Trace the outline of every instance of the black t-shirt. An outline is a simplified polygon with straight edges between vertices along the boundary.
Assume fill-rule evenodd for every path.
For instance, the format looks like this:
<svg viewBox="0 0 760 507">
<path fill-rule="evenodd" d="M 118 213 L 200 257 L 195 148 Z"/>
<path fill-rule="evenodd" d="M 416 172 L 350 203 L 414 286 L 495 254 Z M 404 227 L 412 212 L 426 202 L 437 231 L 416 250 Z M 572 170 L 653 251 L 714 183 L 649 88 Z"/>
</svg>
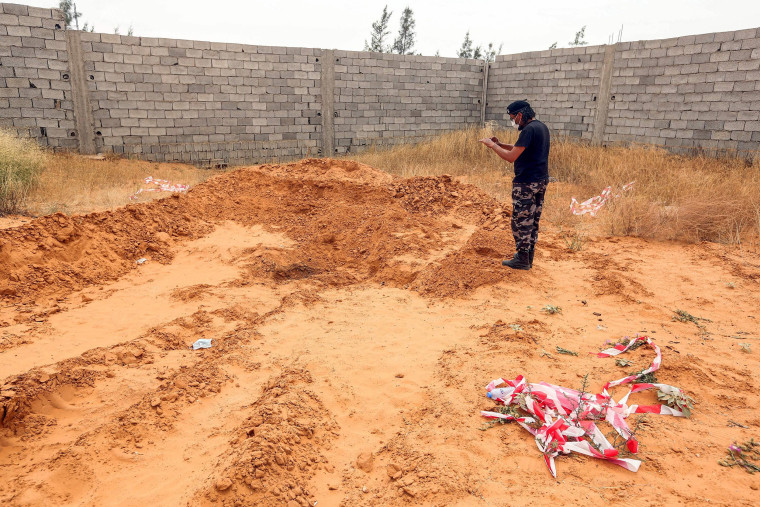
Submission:
<svg viewBox="0 0 760 507">
<path fill-rule="evenodd" d="M 537 120 L 534 120 L 529 123 L 520 129 L 519 137 L 514 147 L 525 147 L 525 149 L 520 155 L 514 163 L 515 176 L 513 182 L 520 183 L 527 183 L 548 180 L 549 176 L 548 167 L 548 158 L 550 147 L 550 136 L 548 128 L 541 122 Z"/>
</svg>

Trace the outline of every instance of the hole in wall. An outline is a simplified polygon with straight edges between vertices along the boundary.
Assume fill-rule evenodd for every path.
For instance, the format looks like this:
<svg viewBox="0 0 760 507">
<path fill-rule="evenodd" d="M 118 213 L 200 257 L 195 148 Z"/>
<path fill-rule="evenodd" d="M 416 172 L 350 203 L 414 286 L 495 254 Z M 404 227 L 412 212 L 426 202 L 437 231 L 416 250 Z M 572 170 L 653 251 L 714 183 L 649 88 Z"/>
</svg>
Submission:
<svg viewBox="0 0 760 507">
<path fill-rule="evenodd" d="M 69 75 L 68 73 L 64 73 L 63 75 L 62 73 L 62 78 L 64 81 L 68 81 L 69 79 Z"/>
<path fill-rule="evenodd" d="M 477 102 L 479 105 L 481 102 L 481 101 L 479 98 Z"/>
<path fill-rule="evenodd" d="M 594 95 L 592 100 L 595 101 L 597 100 L 597 97 L 595 96 Z"/>
<path fill-rule="evenodd" d="M 89 79 L 92 80 L 96 79 L 94 77 L 94 76 L 95 75 L 89 75 Z"/>
<path fill-rule="evenodd" d="M 579 64 L 581 62 L 581 58 L 579 56 L 578 60 Z"/>
<path fill-rule="evenodd" d="M 98 136 L 102 136 L 102 132 L 101 131 L 97 131 L 94 133 Z"/>
<path fill-rule="evenodd" d="M 319 62 L 319 58 L 316 58 L 316 62 Z"/>
<path fill-rule="evenodd" d="M 60 109 L 61 107 L 61 100 L 59 99 L 54 99 L 54 108 L 56 109 Z"/>
<path fill-rule="evenodd" d="M 336 58 L 336 62 L 339 62 L 339 58 Z"/>
<path fill-rule="evenodd" d="M 29 88 L 35 89 L 37 88 L 36 85 L 34 85 L 30 80 L 29 84 Z"/>
<path fill-rule="evenodd" d="M 47 137 L 47 131 L 46 127 L 41 127 L 40 129 L 40 133 L 41 137 Z"/>
<path fill-rule="evenodd" d="M 612 95 L 611 98 L 611 100 L 615 100 L 615 95 Z"/>
<path fill-rule="evenodd" d="M 320 111 L 319 113 L 318 111 L 317 116 L 321 116 L 322 115 Z"/>
<path fill-rule="evenodd" d="M 55 25 L 55 29 L 60 29 L 63 27 L 60 24 L 56 23 Z"/>
<path fill-rule="evenodd" d="M 68 136 L 73 138 L 77 136 L 77 134 L 75 130 L 70 130 L 72 131 L 68 131 Z"/>
</svg>

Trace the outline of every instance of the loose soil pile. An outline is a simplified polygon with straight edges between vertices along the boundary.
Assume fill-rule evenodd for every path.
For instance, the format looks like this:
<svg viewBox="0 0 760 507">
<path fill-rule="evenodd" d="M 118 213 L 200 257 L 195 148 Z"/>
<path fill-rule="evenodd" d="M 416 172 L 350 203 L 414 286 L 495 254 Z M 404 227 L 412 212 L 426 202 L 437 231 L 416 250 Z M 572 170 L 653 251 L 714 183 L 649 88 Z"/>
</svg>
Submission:
<svg viewBox="0 0 760 507">
<path fill-rule="evenodd" d="M 263 165 L 217 176 L 181 195 L 85 216 L 50 215 L 0 232 L 0 502 L 11 505 L 370 505 L 524 505 L 541 499 L 566 503 L 629 502 L 667 503 L 709 500 L 716 504 L 749 505 L 760 484 L 755 476 L 717 465 L 730 443 L 760 436 L 756 385 L 760 259 L 711 244 L 687 246 L 621 238 L 592 241 L 581 251 L 571 251 L 556 231 L 543 231 L 533 271 L 507 271 L 499 262 L 512 251 L 509 205 L 447 175 L 401 179 L 351 161 L 312 159 L 286 165 Z M 592 391 L 629 371 L 585 353 L 599 350 L 605 340 L 646 332 L 664 348 L 660 380 L 682 388 L 698 401 L 691 420 L 649 416 L 638 423 L 642 468 L 637 475 L 591 459 L 560 458 L 558 482 L 551 478 L 535 445 L 519 427 L 502 426 L 483 431 L 478 410 L 492 408 L 483 388 L 492 378 L 518 376 L 578 388 L 587 373 Z M 631 372 L 646 367 L 651 359 L 644 350 L 631 354 Z M 193 351 L 188 346 L 200 338 L 212 338 L 213 348 Z M 672 320 L 677 308 L 694 314 L 691 321 Z M 581 352 L 578 357 L 558 355 L 556 346 Z M 640 393 L 635 403 L 654 403 L 653 394 Z M 561 313 L 543 312 L 545 305 L 561 306 Z"/>
</svg>

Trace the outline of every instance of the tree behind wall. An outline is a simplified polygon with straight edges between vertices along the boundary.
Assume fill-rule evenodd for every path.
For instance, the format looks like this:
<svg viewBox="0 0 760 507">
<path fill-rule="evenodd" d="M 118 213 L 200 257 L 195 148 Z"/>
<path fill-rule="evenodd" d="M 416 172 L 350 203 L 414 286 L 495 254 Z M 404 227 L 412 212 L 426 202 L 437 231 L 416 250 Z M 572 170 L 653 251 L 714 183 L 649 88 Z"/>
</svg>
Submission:
<svg viewBox="0 0 760 507">
<path fill-rule="evenodd" d="M 466 33 L 464 40 L 460 48 L 457 53 L 457 57 L 462 58 L 472 58 L 473 56 L 472 39 L 471 41 L 469 29 Z"/>
<path fill-rule="evenodd" d="M 499 45 L 498 49 L 494 49 L 494 43 L 490 42 L 484 52 L 482 58 L 487 62 L 491 62 L 495 61 L 495 57 L 501 54 L 503 48 L 503 44 Z"/>
<path fill-rule="evenodd" d="M 388 29 L 388 25 L 392 12 L 388 12 L 387 5 L 386 5 L 379 20 L 373 23 L 372 24 L 371 42 L 369 44 L 365 39 L 365 51 L 379 52 L 381 53 L 390 51 L 390 47 L 385 45 L 385 38 L 391 33 Z"/>
<path fill-rule="evenodd" d="M 399 32 L 397 37 L 394 41 L 392 51 L 398 54 L 414 54 L 415 35 L 414 31 L 415 23 L 413 12 L 409 7 L 406 7 L 402 13 Z"/>
<path fill-rule="evenodd" d="M 63 12 L 66 26 L 68 28 L 72 28 L 78 25 L 78 18 L 81 17 L 81 13 L 75 12 L 73 2 L 72 0 L 60 0 L 58 9 Z"/>
<path fill-rule="evenodd" d="M 500 55 L 503 45 L 502 43 L 497 49 L 494 49 L 494 42 L 489 43 L 485 50 L 479 45 L 474 48 L 472 46 L 473 42 L 470 36 L 469 30 L 465 35 L 465 39 L 457 53 L 458 58 L 466 58 L 483 59 L 489 62 L 495 61 L 495 56 Z"/>
<path fill-rule="evenodd" d="M 58 7 L 63 13 L 66 27 L 70 29 L 79 29 L 78 24 L 78 19 L 82 17 L 82 13 L 76 10 L 74 2 L 71 0 L 61 0 Z M 94 32 L 94 26 L 89 25 L 89 23 L 85 22 L 82 28 L 83 31 L 88 32 Z"/>
<path fill-rule="evenodd" d="M 585 32 L 586 26 L 584 26 L 577 32 L 576 32 L 574 41 L 570 42 L 569 43 L 570 46 L 579 46 L 588 45 L 587 41 L 584 40 L 585 36 Z"/>
</svg>

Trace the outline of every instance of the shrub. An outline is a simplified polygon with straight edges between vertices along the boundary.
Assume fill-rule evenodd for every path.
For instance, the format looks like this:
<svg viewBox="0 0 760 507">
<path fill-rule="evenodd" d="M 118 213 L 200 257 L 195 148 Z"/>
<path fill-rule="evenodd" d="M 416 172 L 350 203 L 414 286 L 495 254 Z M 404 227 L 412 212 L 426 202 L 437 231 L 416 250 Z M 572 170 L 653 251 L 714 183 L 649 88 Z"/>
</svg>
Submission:
<svg viewBox="0 0 760 507">
<path fill-rule="evenodd" d="M 22 139 L 10 131 L 0 129 L 0 215 L 20 212 L 30 191 L 37 183 L 45 164 L 46 154 L 42 148 L 32 139 Z"/>
</svg>

